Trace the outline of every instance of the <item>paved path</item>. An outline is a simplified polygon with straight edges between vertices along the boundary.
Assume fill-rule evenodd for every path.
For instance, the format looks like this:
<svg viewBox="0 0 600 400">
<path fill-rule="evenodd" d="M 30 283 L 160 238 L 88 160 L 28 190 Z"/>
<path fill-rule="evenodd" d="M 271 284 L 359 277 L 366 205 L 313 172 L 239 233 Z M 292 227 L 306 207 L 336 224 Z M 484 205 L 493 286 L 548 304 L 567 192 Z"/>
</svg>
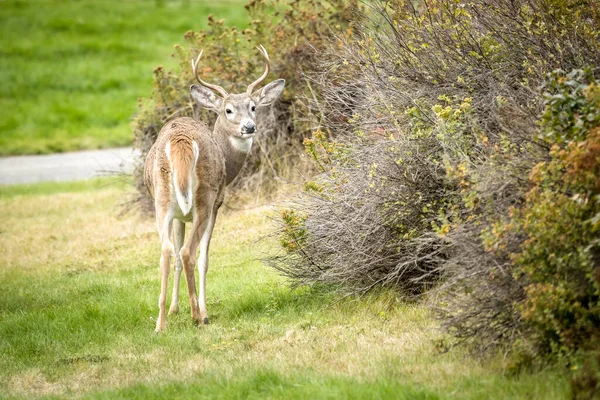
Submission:
<svg viewBox="0 0 600 400">
<path fill-rule="evenodd" d="M 30 183 L 48 181 L 67 181 L 82 180 L 106 175 L 112 172 L 131 172 L 133 168 L 134 151 L 130 148 L 115 148 L 111 149 L 85 151 L 44 155 L 0 157 L 0 184 L 9 184 Z"/>
</svg>

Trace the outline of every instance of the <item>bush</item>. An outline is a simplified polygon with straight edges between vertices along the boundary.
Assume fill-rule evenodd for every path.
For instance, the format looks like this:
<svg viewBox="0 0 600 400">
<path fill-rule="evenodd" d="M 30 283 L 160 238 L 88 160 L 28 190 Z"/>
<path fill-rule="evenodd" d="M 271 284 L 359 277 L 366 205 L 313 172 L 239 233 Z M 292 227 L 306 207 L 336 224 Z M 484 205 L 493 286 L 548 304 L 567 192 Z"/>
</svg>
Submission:
<svg viewBox="0 0 600 400">
<path fill-rule="evenodd" d="M 589 352 L 586 355 L 582 364 L 582 368 L 574 373 L 570 379 L 571 393 L 571 398 L 581 400 L 590 400 L 597 399 L 600 394 L 600 351 L 596 350 Z M 600 348 L 597 342 L 594 347 L 599 350 Z"/>
<path fill-rule="evenodd" d="M 566 76 L 554 70 L 572 71 L 600 63 L 600 11 L 596 2 L 539 0 L 470 2 L 435 0 L 426 2 L 373 2 L 371 10 L 356 20 L 353 37 L 338 37 L 330 43 L 316 71 L 309 76 L 318 92 L 308 103 L 321 128 L 305 145 L 322 174 L 306 184 L 305 192 L 284 211 L 281 233 L 283 252 L 270 261 L 296 284 L 333 283 L 346 291 L 361 293 L 388 284 L 411 296 L 438 282 L 430 297 L 443 325 L 458 338 L 485 350 L 497 345 L 522 343 L 522 350 L 530 346 L 533 355 L 554 352 L 568 342 L 571 350 L 579 347 L 597 317 L 593 272 L 598 263 L 593 236 L 598 236 L 593 223 L 597 205 L 589 189 L 595 181 L 595 106 L 592 101 L 598 69 L 589 71 L 586 84 L 578 71 Z M 558 258 L 539 264 L 554 245 Z M 566 284 L 566 277 L 576 269 L 577 282 Z M 528 179 L 533 171 L 547 176 L 543 180 Z M 557 267 L 568 264 L 562 275 L 556 275 Z M 556 242 L 553 233 L 568 232 Z M 546 311 L 552 305 L 557 313 Z"/>
<path fill-rule="evenodd" d="M 600 89 L 589 74 L 586 78 L 582 70 L 575 70 L 567 75 L 560 71 L 553 73 L 549 79 L 546 110 L 542 118 L 542 133 L 553 144 L 549 160 L 535 166 L 530 175 L 532 187 L 526 195 L 524 205 L 514 210 L 500 237 L 500 243 L 507 241 L 510 236 L 521 235 L 526 238 L 520 242 L 520 250 L 510 255 L 514 265 L 513 276 L 523 287 L 526 295 L 524 301 L 516 305 L 524 322 L 532 331 L 531 339 L 540 353 L 569 354 L 600 338 Z"/>
<path fill-rule="evenodd" d="M 444 257 L 444 246 L 439 237 L 431 234 L 431 226 L 443 204 L 445 185 L 441 175 L 443 169 L 430 163 L 426 158 L 409 157 L 404 153 L 425 151 L 427 141 L 405 143 L 395 148 L 384 138 L 356 138 L 362 144 L 327 141 L 323 132 L 317 131 L 312 138 L 305 140 L 307 151 L 324 171 L 316 180 L 305 182 L 305 195 L 282 213 L 283 223 L 280 239 L 284 252 L 270 260 L 271 264 L 293 280 L 294 285 L 321 283 L 332 284 L 345 291 L 364 293 L 376 287 L 391 286 L 402 289 L 407 294 L 418 294 L 435 282 L 436 266 L 439 258 Z M 350 146 L 361 146 L 361 152 L 347 153 Z M 407 156 L 406 163 L 400 160 Z"/>
<path fill-rule="evenodd" d="M 302 103 L 296 100 L 298 93 L 307 90 L 302 73 L 314 70 L 317 57 L 324 40 L 334 32 L 346 29 L 351 15 L 349 11 L 353 3 L 340 0 L 335 0 L 325 3 L 313 0 L 287 2 L 283 0 L 252 0 L 245 6 L 248 12 L 249 26 L 245 29 L 225 26 L 224 20 L 219 20 L 212 16 L 208 16 L 209 30 L 185 33 L 186 47 L 176 46 L 173 56 L 179 61 L 179 70 L 166 72 L 161 66 L 154 70 L 154 90 L 150 98 L 140 101 L 140 111 L 134 121 L 134 145 L 141 153 L 134 175 L 139 197 L 133 201 L 147 211 L 154 209 L 143 183 L 143 162 L 158 133 L 167 120 L 183 116 L 193 116 L 201 119 L 211 126 L 215 119 L 215 115 L 196 106 L 189 95 L 189 85 L 194 82 L 189 60 L 204 49 L 200 72 L 203 78 L 222 86 L 232 93 L 245 91 L 247 85 L 263 73 L 264 61 L 254 47 L 263 44 L 271 56 L 271 77 L 286 78 L 286 89 L 281 99 L 271 108 L 261 110 L 258 116 L 258 132 L 253 149 L 244 168 L 233 185 L 237 187 L 250 186 L 268 191 L 276 187 L 278 177 L 289 177 L 294 173 L 302 172 L 301 154 L 302 140 L 310 131 L 308 126 L 297 116 L 303 108 Z"/>
</svg>

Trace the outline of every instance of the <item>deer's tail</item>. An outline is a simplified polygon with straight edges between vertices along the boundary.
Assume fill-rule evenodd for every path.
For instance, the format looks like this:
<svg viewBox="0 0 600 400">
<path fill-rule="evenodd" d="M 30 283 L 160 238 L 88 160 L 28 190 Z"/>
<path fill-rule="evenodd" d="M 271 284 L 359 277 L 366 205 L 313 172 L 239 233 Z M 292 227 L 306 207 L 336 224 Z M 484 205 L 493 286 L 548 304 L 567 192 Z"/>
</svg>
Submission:
<svg viewBox="0 0 600 400">
<path fill-rule="evenodd" d="M 198 159 L 199 151 L 197 143 L 190 138 L 184 137 L 173 137 L 167 144 L 166 153 L 170 163 L 172 174 L 172 184 L 174 188 L 177 202 L 183 214 L 186 215 L 190 212 L 193 204 L 193 179 L 195 167 Z"/>
</svg>

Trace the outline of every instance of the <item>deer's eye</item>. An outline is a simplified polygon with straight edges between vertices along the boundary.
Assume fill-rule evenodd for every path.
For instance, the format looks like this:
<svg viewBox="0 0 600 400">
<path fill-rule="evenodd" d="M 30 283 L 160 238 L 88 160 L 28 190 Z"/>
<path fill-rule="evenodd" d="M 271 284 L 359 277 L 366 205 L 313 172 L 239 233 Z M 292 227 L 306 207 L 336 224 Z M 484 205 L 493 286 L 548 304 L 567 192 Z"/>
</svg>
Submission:
<svg viewBox="0 0 600 400">
<path fill-rule="evenodd" d="M 227 114 L 231 114 L 234 112 L 232 110 L 228 108 L 227 110 L 226 108 L 226 112 Z"/>
<path fill-rule="evenodd" d="M 256 106 L 254 105 L 251 107 L 251 111 L 254 112 L 255 112 L 256 108 Z"/>
</svg>

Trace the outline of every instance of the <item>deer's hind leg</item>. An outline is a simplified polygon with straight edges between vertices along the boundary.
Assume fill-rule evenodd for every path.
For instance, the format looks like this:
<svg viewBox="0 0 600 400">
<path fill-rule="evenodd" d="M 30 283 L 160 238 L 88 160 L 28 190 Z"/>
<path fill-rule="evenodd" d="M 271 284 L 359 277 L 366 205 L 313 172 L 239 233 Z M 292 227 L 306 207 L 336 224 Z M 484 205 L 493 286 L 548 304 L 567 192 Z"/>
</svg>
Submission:
<svg viewBox="0 0 600 400">
<path fill-rule="evenodd" d="M 177 219 L 173 220 L 173 239 L 175 247 L 175 256 L 174 279 L 172 297 L 169 314 L 176 314 L 179 310 L 179 290 L 181 274 L 183 268 L 183 264 L 180 252 L 184 243 L 185 231 L 185 223 Z"/>
<path fill-rule="evenodd" d="M 161 290 L 158 303 L 159 307 L 159 314 L 156 323 L 156 332 L 163 331 L 166 327 L 166 302 L 168 279 L 171 257 L 174 251 L 173 243 L 170 240 L 173 217 L 173 212 L 170 208 L 169 203 L 161 204 L 157 201 L 155 204 L 157 229 L 160 237 L 161 243 L 160 271 L 161 275 Z"/>
</svg>

